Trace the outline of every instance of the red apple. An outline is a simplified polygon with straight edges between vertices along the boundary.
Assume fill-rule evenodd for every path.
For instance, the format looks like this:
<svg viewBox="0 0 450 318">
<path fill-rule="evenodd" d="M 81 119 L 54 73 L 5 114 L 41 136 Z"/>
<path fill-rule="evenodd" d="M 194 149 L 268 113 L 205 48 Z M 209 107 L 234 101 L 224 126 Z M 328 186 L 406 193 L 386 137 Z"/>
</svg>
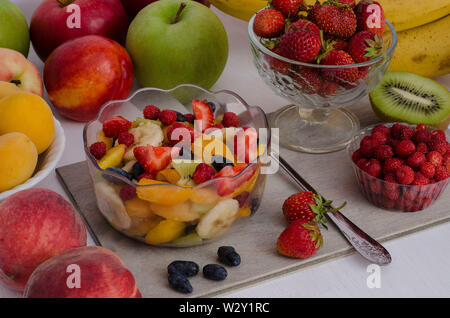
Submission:
<svg viewBox="0 0 450 318">
<path fill-rule="evenodd" d="M 94 119 L 102 105 L 110 100 L 127 98 L 133 86 L 134 71 L 131 59 L 126 50 L 116 42 L 105 37 L 94 35 L 90 35 L 67 41 L 54 50 L 45 63 L 44 72 L 44 83 L 51 101 L 59 113 L 71 119 L 79 121 L 88 121 Z"/>
<path fill-rule="evenodd" d="M 126 268 L 124 263 L 116 254 L 109 250 L 102 247 L 92 246 L 87 246 L 66 251 L 50 259 L 43 263 L 34 271 L 29 280 L 24 292 L 24 296 L 28 298 L 141 298 L 140 291 L 136 285 L 135 280 L 131 272 Z"/>
<path fill-rule="evenodd" d="M 86 245 L 86 232 L 85 227 L 80 216 L 66 200 L 58 194 L 48 189 L 35 188 L 21 191 L 10 196 L 0 204 L 0 281 L 10 287 L 20 291 L 24 289 L 29 277 L 36 267 L 48 259 L 64 251 Z"/>
<path fill-rule="evenodd" d="M 157 1 L 159 0 L 121 0 L 131 22 L 134 18 L 139 12 L 141 10 L 148 5 L 153 2 Z M 208 7 L 210 7 L 210 3 L 208 1 L 204 0 L 194 0 L 196 1 L 203 4 Z"/>
<path fill-rule="evenodd" d="M 32 17 L 30 25 L 30 34 L 32 43 L 35 50 L 38 55 L 44 62 L 54 49 L 66 41 L 72 39 L 87 35 L 101 35 L 112 39 L 120 43 L 124 43 L 128 27 L 128 18 L 120 0 L 44 0 L 35 11 Z"/>
</svg>

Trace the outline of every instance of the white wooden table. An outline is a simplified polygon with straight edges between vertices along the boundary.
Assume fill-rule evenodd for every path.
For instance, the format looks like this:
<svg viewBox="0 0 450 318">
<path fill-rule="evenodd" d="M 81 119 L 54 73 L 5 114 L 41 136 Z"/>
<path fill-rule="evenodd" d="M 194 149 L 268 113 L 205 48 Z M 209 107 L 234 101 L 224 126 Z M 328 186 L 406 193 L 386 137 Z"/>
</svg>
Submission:
<svg viewBox="0 0 450 318">
<path fill-rule="evenodd" d="M 450 245 L 448 241 L 450 237 L 450 222 L 384 244 L 393 256 L 393 262 L 389 266 L 381 268 L 381 288 L 368 288 L 367 279 L 371 273 L 367 272 L 368 262 L 356 254 L 318 265 L 243 289 L 234 292 L 224 297 L 397 297 L 450 297 Z M 229 59 L 225 71 L 212 89 L 230 89 L 241 95 L 249 104 L 258 105 L 268 112 L 273 111 L 287 102 L 273 93 L 259 77 L 252 63 L 247 34 L 247 23 L 226 15 L 213 9 L 225 25 L 228 35 L 230 47 Z M 67 142 L 65 152 L 58 166 L 62 166 L 85 160 L 82 142 L 82 134 L 83 124 L 67 120 L 55 114 L 65 130 Z M 28 20 L 41 0 L 11 0 L 17 4 Z M 51 189 L 67 197 L 54 172 L 37 186 Z M 21 294 L 0 285 L 0 297 L 20 297 Z M 29 58 L 42 72 L 43 64 L 31 48 Z M 450 88 L 450 74 L 436 79 Z M 367 106 L 367 98 L 360 102 L 362 107 Z M 88 236 L 88 244 L 93 245 L 92 239 Z"/>
</svg>

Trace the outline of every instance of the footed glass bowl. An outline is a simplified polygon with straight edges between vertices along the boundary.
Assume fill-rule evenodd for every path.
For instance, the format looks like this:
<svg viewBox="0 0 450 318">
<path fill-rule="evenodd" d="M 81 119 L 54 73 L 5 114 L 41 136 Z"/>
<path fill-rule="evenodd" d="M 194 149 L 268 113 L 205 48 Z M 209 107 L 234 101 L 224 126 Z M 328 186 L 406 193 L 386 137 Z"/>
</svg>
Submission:
<svg viewBox="0 0 450 318">
<path fill-rule="evenodd" d="M 185 84 L 170 90 L 151 88 L 144 88 L 139 90 L 129 98 L 125 100 L 112 101 L 103 106 L 96 119 L 86 124 L 83 132 L 84 148 L 99 210 L 113 227 L 125 235 L 151 245 L 175 247 L 184 247 L 204 244 L 222 235 L 235 223 L 249 219 L 259 207 L 265 186 L 266 175 L 261 172 L 261 167 L 270 150 L 270 134 L 268 122 L 264 112 L 259 107 L 250 106 L 235 93 L 228 91 L 211 92 L 196 86 Z M 185 113 L 191 112 L 191 99 L 207 100 L 216 104 L 215 117 L 221 116 L 224 112 L 231 111 L 237 114 L 241 126 L 251 126 L 258 130 L 262 128 L 267 130 L 267 146 L 264 154 L 256 159 L 234 177 L 220 177 L 195 186 L 181 186 L 167 182 L 149 180 L 143 183 L 128 179 L 120 174 L 101 169 L 89 150 L 89 146 L 97 140 L 104 121 L 114 116 L 122 116 L 130 121 L 142 116 L 143 110 L 149 104 L 155 105 L 161 109 L 170 109 Z M 125 186 L 135 187 L 137 196 L 124 202 L 119 195 L 119 190 Z M 229 189 L 233 189 L 224 193 L 221 189 Z"/>
<path fill-rule="evenodd" d="M 391 61 L 397 42 L 397 35 L 391 23 L 386 20 L 386 24 L 390 32 L 385 32 L 383 37 L 386 48 L 385 54 L 366 62 L 348 65 L 323 65 L 300 62 L 283 57 L 271 51 L 262 44 L 261 38 L 257 37 L 253 31 L 253 24 L 255 16 L 253 16 L 248 25 L 249 39 L 254 63 L 261 77 L 269 87 L 279 95 L 287 99 L 291 104 L 280 108 L 271 121 L 272 127 L 279 128 L 280 144 L 292 150 L 313 153 L 325 153 L 343 149 L 359 131 L 360 125 L 356 116 L 342 107 L 353 105 L 362 97 L 375 88 L 385 73 Z M 341 72 L 358 72 L 358 79 L 354 82 L 333 81 L 328 79 Z"/>
</svg>

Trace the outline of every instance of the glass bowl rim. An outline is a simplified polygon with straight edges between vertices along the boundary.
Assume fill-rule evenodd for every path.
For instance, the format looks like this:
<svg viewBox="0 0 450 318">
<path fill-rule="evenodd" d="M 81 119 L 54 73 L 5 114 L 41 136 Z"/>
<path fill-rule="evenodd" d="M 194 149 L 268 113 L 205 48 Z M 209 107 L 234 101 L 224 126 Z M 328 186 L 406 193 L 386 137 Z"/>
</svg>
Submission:
<svg viewBox="0 0 450 318">
<path fill-rule="evenodd" d="M 251 106 L 238 94 L 230 90 L 224 90 L 212 91 L 193 84 L 181 84 L 171 89 L 163 89 L 151 87 L 144 87 L 137 90 L 126 99 L 112 100 L 102 105 L 97 114 L 96 117 L 85 124 L 83 130 L 83 144 L 85 153 L 88 159 L 92 163 L 96 170 L 104 176 L 105 175 L 118 179 L 125 185 L 129 185 L 135 188 L 143 188 L 159 186 L 167 187 L 168 186 L 175 187 L 182 190 L 202 188 L 206 188 L 210 185 L 223 180 L 230 180 L 237 179 L 251 169 L 259 164 L 258 158 L 264 155 L 268 156 L 268 151 L 271 141 L 271 134 L 269 122 L 266 114 L 262 108 L 258 106 Z M 100 168 L 97 161 L 90 152 L 87 143 L 87 131 L 90 125 L 98 121 L 104 110 L 109 106 L 116 103 L 122 103 L 129 102 L 140 93 L 150 91 L 154 91 L 167 94 L 184 87 L 194 88 L 211 95 L 226 94 L 230 95 L 237 99 L 247 110 L 253 108 L 258 110 L 263 117 L 265 128 L 267 128 L 267 145 L 263 155 L 259 156 L 245 168 L 236 175 L 231 177 L 223 177 L 215 178 L 194 186 L 181 186 L 176 184 L 166 183 L 141 185 L 128 179 L 124 176 Z"/>
<path fill-rule="evenodd" d="M 369 132 L 376 126 L 381 124 L 389 127 L 395 124 L 401 124 L 407 126 L 411 128 L 418 125 L 415 125 L 403 122 L 394 122 L 390 123 L 379 123 L 368 126 L 360 130 L 358 134 L 353 137 L 351 141 L 348 145 L 346 149 L 349 158 L 353 168 L 355 169 L 367 177 L 377 180 L 383 184 L 385 183 L 394 184 L 402 187 L 413 188 L 418 188 L 425 189 L 433 187 L 431 186 L 441 185 L 447 182 L 450 182 L 450 178 L 445 179 L 437 182 L 424 185 L 414 185 L 410 184 L 408 185 L 397 183 L 392 183 L 371 175 L 366 172 L 359 167 L 353 162 L 352 157 L 353 153 L 351 149 L 355 144 L 357 140 L 363 136 L 368 136 L 364 134 Z M 427 125 L 426 125 L 428 129 L 432 128 L 437 129 L 437 128 Z M 360 183 L 359 178 L 357 178 L 359 183 Z"/>
<path fill-rule="evenodd" d="M 325 69 L 336 69 L 360 67 L 366 67 L 374 65 L 383 60 L 384 60 L 384 56 L 382 55 L 370 60 L 365 62 L 352 64 L 342 65 L 327 65 L 308 63 L 301 62 L 287 58 L 286 58 L 271 51 L 261 44 L 257 37 L 253 31 L 253 25 L 256 14 L 261 11 L 269 7 L 265 7 L 252 16 L 248 24 L 248 31 L 249 37 L 252 43 L 260 50 L 264 53 L 272 57 L 285 62 L 295 65 L 314 68 Z M 392 35 L 392 43 L 384 55 L 388 56 L 392 53 L 397 45 L 398 40 L 397 33 L 393 25 L 385 18 L 386 25 L 387 24 Z"/>
</svg>

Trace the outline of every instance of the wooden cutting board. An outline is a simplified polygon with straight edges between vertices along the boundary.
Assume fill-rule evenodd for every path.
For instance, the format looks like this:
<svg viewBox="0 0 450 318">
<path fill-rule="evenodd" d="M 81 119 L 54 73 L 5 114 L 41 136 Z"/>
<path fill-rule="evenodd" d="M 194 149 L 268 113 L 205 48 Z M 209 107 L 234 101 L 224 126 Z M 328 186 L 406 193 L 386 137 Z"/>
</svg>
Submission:
<svg viewBox="0 0 450 318">
<path fill-rule="evenodd" d="M 167 265 L 174 260 L 191 260 L 196 262 L 202 267 L 207 264 L 217 263 L 217 248 L 223 245 L 233 245 L 241 255 L 242 261 L 240 267 L 228 268 L 228 276 L 225 281 L 215 282 L 207 280 L 200 274 L 190 279 L 195 291 L 187 297 L 209 297 L 218 295 L 312 265 L 353 253 L 354 250 L 337 228 L 330 223 L 328 231 L 323 230 L 324 246 L 314 257 L 304 260 L 289 259 L 278 254 L 275 246 L 277 238 L 287 225 L 282 214 L 281 207 L 284 200 L 291 194 L 300 191 L 282 171 L 267 177 L 267 184 L 261 206 L 255 215 L 245 222 L 233 225 L 224 237 L 206 245 L 188 248 L 170 248 L 152 247 L 125 237 L 111 227 L 104 219 L 97 208 L 92 184 L 88 174 L 87 163 L 81 162 L 57 169 L 57 174 L 76 207 L 84 218 L 87 226 L 96 243 L 112 250 L 120 256 L 134 275 L 143 297 L 176 297 L 185 296 L 170 289 L 167 282 Z M 323 155 L 304 154 L 281 149 L 281 155 L 311 184 L 327 198 L 332 199 L 339 205 L 344 201 L 349 202 L 342 212 L 357 225 L 374 238 L 382 242 L 439 224 L 450 220 L 450 199 L 448 186 L 437 202 L 421 212 L 411 213 L 403 213 L 386 211 L 373 206 L 361 195 L 350 163 L 345 150 Z M 363 126 L 370 124 L 375 119 L 368 113 L 359 114 Z M 392 255 L 394 263 L 396 255 Z"/>
</svg>

